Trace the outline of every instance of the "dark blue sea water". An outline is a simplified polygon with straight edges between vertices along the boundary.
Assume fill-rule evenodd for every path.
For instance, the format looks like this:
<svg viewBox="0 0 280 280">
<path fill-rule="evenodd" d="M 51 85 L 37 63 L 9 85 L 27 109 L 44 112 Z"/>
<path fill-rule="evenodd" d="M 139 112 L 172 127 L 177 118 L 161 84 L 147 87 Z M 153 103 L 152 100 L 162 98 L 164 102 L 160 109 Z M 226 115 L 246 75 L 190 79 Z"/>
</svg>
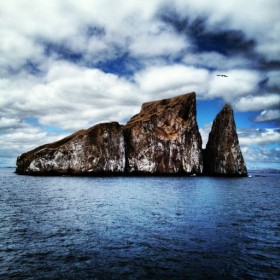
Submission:
<svg viewBox="0 0 280 280">
<path fill-rule="evenodd" d="M 18 176 L 13 173 L 14 169 L 0 169 L 0 279 L 165 279 L 280 279 L 280 174 L 253 173 L 253 178 L 208 178 L 204 177 L 172 178 L 166 177 L 141 178 L 47 177 Z"/>
</svg>

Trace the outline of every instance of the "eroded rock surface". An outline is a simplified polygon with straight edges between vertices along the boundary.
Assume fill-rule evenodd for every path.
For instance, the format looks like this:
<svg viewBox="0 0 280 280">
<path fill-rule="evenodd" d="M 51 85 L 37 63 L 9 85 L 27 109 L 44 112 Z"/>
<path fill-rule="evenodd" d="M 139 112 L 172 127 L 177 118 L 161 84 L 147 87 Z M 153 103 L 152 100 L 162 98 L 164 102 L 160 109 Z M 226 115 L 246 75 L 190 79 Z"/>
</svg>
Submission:
<svg viewBox="0 0 280 280">
<path fill-rule="evenodd" d="M 204 172 L 206 175 L 223 176 L 247 176 L 247 171 L 246 167 L 239 144 L 234 117 L 232 109 L 227 103 L 216 117 L 213 123 L 206 148 L 204 152 Z"/>
<path fill-rule="evenodd" d="M 21 155 L 17 160 L 17 167 L 16 172 L 22 174 L 88 174 L 92 173 L 99 174 L 107 174 L 125 172 L 125 149 L 123 131 L 123 127 L 116 122 L 112 123 L 105 123 L 96 125 L 87 130 L 79 131 L 57 142 L 39 147 L 27 153 Z"/>
<path fill-rule="evenodd" d="M 202 143 L 196 120 L 196 100 L 195 93 L 189 93 L 178 97 L 145 103 L 142 106 L 140 113 L 131 118 L 125 127 L 127 171 L 130 173 L 135 173 L 146 174 L 144 173 L 159 174 L 194 173 L 198 174 L 202 173 Z"/>
</svg>

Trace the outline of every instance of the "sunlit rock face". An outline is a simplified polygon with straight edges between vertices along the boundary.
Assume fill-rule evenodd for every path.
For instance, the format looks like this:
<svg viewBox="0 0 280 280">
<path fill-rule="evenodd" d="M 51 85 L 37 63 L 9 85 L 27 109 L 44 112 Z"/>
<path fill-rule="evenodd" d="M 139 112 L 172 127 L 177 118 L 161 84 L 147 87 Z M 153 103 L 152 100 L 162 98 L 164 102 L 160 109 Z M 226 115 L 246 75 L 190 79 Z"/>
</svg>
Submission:
<svg viewBox="0 0 280 280">
<path fill-rule="evenodd" d="M 87 130 L 79 131 L 57 142 L 39 147 L 27 153 L 21 155 L 17 160 L 17 167 L 16 172 L 22 174 L 51 174 L 49 175 L 55 174 L 110 174 L 124 172 L 125 170 L 125 149 L 123 131 L 123 127 L 116 122 L 108 123 L 99 124 Z"/>
<path fill-rule="evenodd" d="M 140 113 L 131 118 L 125 127 L 126 155 L 126 168 L 129 173 L 150 174 L 176 174 L 185 173 L 189 174 L 194 173 L 198 174 L 202 173 L 203 168 L 202 155 L 202 143 L 196 120 L 196 98 L 195 93 L 191 93 L 168 99 L 145 103 L 142 106 Z"/>
<path fill-rule="evenodd" d="M 219 114 L 216 117 L 213 123 L 206 148 L 204 152 L 204 172 L 206 175 L 223 176 L 247 176 L 247 171 L 246 166 L 240 149 L 233 112 L 231 106 L 226 104 Z"/>
</svg>

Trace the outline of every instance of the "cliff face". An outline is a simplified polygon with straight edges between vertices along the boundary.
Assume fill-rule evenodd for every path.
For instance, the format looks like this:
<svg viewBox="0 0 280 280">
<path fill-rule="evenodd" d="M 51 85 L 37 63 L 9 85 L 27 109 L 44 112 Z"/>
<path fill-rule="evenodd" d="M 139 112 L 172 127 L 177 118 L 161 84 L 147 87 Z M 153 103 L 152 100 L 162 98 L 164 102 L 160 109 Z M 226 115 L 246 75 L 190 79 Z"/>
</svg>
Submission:
<svg viewBox="0 0 280 280">
<path fill-rule="evenodd" d="M 125 170 L 125 151 L 123 131 L 123 127 L 114 121 L 113 123 L 109 123 L 99 124 L 87 130 L 80 131 L 57 142 L 39 147 L 32 151 L 21 155 L 17 160 L 17 173 L 26 174 L 88 174 L 92 173 L 99 174 L 106 174 L 124 172 Z"/>
<path fill-rule="evenodd" d="M 246 167 L 240 148 L 232 109 L 229 105 L 225 105 L 221 111 L 216 117 L 213 123 L 206 148 L 204 152 L 204 173 L 207 175 L 212 175 L 217 176 L 221 175 L 234 176 L 247 176 L 247 171 Z"/>
<path fill-rule="evenodd" d="M 39 147 L 18 157 L 16 172 L 20 174 L 43 175 L 60 175 L 65 174 L 80 175 L 91 174 L 95 175 L 140 174 L 144 175 L 177 174 L 200 174 L 230 176 L 244 176 L 248 173 L 239 147 L 232 110 L 227 104 L 215 119 L 204 156 L 204 162 L 202 155 L 202 143 L 196 120 L 196 100 L 195 93 L 190 93 L 181 96 L 143 104 L 140 113 L 131 118 L 125 126 L 120 125 L 116 122 L 98 124 L 87 130 L 79 131 L 59 141 Z"/>
<path fill-rule="evenodd" d="M 146 173 L 159 174 L 194 173 L 198 174 L 202 173 L 202 152 L 201 148 L 202 144 L 201 138 L 196 121 L 196 98 L 194 92 L 189 94 L 180 96 L 173 98 L 143 104 L 140 113 L 130 119 L 125 128 L 127 150 L 127 171 L 130 173 Z"/>
</svg>

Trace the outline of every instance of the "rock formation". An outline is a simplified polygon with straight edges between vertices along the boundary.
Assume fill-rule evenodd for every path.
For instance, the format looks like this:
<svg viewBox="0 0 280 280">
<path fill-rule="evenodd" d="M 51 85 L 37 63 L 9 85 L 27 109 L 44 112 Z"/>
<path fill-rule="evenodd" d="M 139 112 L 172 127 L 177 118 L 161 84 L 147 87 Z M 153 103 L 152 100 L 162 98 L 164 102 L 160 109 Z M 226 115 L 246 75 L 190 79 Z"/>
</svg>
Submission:
<svg viewBox="0 0 280 280">
<path fill-rule="evenodd" d="M 194 92 L 172 98 L 143 104 L 140 113 L 131 118 L 127 124 L 123 126 L 115 122 L 98 124 L 86 130 L 79 131 L 59 141 L 41 146 L 18 157 L 16 173 L 20 174 L 41 175 L 60 175 L 64 174 L 79 175 L 127 175 L 131 174 L 150 175 L 199 174 L 230 176 L 243 176 L 247 174 L 243 158 L 239 147 L 232 110 L 227 104 L 215 119 L 204 156 L 204 161 L 202 155 L 202 143 L 196 120 L 196 97 Z"/>
<path fill-rule="evenodd" d="M 60 174 L 97 174 L 106 174 L 124 172 L 125 170 L 125 149 L 123 131 L 123 127 L 116 122 L 111 123 L 105 123 L 96 125 L 87 130 L 79 131 L 59 141 L 39 147 L 29 152 L 22 154 L 17 160 L 17 167 L 16 172 L 22 174 L 41 174 L 45 175 Z"/>
<path fill-rule="evenodd" d="M 196 121 L 196 99 L 195 92 L 177 97 L 143 104 L 140 113 L 131 118 L 125 127 L 126 143 L 127 149 L 126 153 L 127 163 L 127 172 L 132 173 L 172 174 L 181 173 L 194 173 L 198 174 L 202 173 L 203 166 L 202 157 L 202 141 Z"/>
<path fill-rule="evenodd" d="M 247 176 L 247 171 L 246 166 L 240 149 L 232 108 L 227 103 L 224 107 L 216 117 L 213 123 L 206 148 L 204 152 L 204 174 L 208 175 L 221 176 Z"/>
</svg>

